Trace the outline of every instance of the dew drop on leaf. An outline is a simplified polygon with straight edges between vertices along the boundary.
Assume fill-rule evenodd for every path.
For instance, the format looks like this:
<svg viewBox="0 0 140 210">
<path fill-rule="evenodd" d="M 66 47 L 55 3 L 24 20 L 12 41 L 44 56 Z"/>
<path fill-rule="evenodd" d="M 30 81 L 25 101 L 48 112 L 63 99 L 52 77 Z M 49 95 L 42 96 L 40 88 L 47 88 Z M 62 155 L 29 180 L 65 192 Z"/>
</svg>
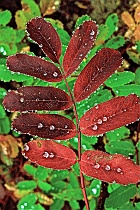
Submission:
<svg viewBox="0 0 140 210">
<path fill-rule="evenodd" d="M 111 169 L 109 165 L 106 165 L 105 168 L 105 170 L 109 171 Z"/>
<path fill-rule="evenodd" d="M 107 121 L 107 117 L 103 117 L 103 121 Z"/>
<path fill-rule="evenodd" d="M 39 123 L 38 126 L 39 130 L 41 128 L 43 128 L 43 124 L 41 123 Z"/>
<path fill-rule="evenodd" d="M 58 75 L 57 71 L 56 73 L 55 71 L 53 74 L 54 77 L 57 77 Z"/>
<path fill-rule="evenodd" d="M 43 157 L 48 158 L 49 157 L 49 153 L 48 152 L 44 152 Z"/>
<path fill-rule="evenodd" d="M 115 170 L 119 173 L 123 171 L 122 170 L 121 168 L 117 168 L 117 170 Z"/>
<path fill-rule="evenodd" d="M 98 126 L 97 128 L 97 125 L 95 125 L 91 128 L 94 130 L 97 130 Z"/>
<path fill-rule="evenodd" d="M 27 151 L 29 151 L 29 147 L 26 143 L 24 146 L 24 150 Z"/>
<path fill-rule="evenodd" d="M 24 97 L 20 98 L 20 102 L 23 103 L 24 102 L 24 98 L 22 98 Z"/>
<path fill-rule="evenodd" d="M 102 124 L 102 120 L 100 119 L 99 118 L 97 123 L 99 124 Z"/>
<path fill-rule="evenodd" d="M 94 168 L 98 169 L 99 167 L 100 169 L 100 164 L 98 163 L 97 162 L 94 166 Z"/>
<path fill-rule="evenodd" d="M 92 30 L 90 34 L 92 36 L 96 33 Z"/>
<path fill-rule="evenodd" d="M 54 124 L 53 126 L 52 124 L 50 127 L 50 130 L 54 130 L 55 128 Z"/>
<path fill-rule="evenodd" d="M 50 153 L 49 157 L 52 158 L 54 157 L 54 154 L 52 153 Z"/>
<path fill-rule="evenodd" d="M 45 73 L 42 75 L 47 76 L 47 72 L 43 72 Z"/>
</svg>

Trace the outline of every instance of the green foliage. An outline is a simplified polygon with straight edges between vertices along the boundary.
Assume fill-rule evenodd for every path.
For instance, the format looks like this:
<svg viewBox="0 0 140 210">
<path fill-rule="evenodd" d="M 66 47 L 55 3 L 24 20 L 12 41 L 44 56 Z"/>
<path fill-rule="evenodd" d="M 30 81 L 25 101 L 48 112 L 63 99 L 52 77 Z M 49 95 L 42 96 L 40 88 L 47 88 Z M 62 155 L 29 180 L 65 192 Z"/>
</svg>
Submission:
<svg viewBox="0 0 140 210">
<path fill-rule="evenodd" d="M 104 46 L 107 47 L 115 49 L 117 49 L 123 46 L 125 43 L 126 42 L 123 36 L 119 36 L 115 37 L 111 38 L 113 39 L 108 40 Z"/>
<path fill-rule="evenodd" d="M 12 17 L 12 15 L 10 11 L 6 10 L 4 11 L 0 11 L 0 25 L 6 26 L 10 21 Z"/>
<path fill-rule="evenodd" d="M 32 190 L 36 188 L 37 186 L 35 181 L 31 180 L 27 181 L 21 181 L 17 184 L 17 188 L 21 190 L 28 190 L 28 189 Z"/>
<path fill-rule="evenodd" d="M 111 193 L 110 192 L 110 196 L 106 199 L 105 206 L 108 208 L 117 208 L 122 206 L 128 202 L 131 197 L 132 199 L 133 195 L 134 197 L 137 191 L 137 189 L 135 185 L 129 185 L 127 186 L 121 186 L 119 187 Z"/>
<path fill-rule="evenodd" d="M 127 71 L 123 71 L 125 72 L 118 72 L 114 74 L 109 78 L 105 81 L 105 83 L 107 86 L 112 88 L 118 86 L 122 86 L 128 83 L 133 82 L 134 78 L 135 78 L 135 74 L 131 72 Z"/>
</svg>

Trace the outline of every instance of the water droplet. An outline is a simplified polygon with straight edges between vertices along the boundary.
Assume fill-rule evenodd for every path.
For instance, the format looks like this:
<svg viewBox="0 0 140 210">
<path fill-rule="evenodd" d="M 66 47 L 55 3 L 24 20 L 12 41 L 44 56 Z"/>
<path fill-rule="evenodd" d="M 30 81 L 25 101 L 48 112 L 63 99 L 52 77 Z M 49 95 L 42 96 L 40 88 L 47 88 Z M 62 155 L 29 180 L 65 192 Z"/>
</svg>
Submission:
<svg viewBox="0 0 140 210">
<path fill-rule="evenodd" d="M 54 77 L 57 77 L 58 75 L 57 71 L 56 73 L 55 71 L 53 74 Z"/>
<path fill-rule="evenodd" d="M 44 46 L 41 44 L 38 46 L 42 48 Z"/>
<path fill-rule="evenodd" d="M 119 173 L 123 171 L 122 170 L 121 168 L 117 168 L 117 170 L 115 170 Z"/>
<path fill-rule="evenodd" d="M 96 33 L 92 30 L 90 34 L 92 36 Z"/>
<path fill-rule="evenodd" d="M 68 128 L 68 127 L 67 123 L 64 127 L 64 128 Z"/>
<path fill-rule="evenodd" d="M 49 157 L 52 158 L 54 157 L 54 154 L 52 153 L 50 153 Z"/>
<path fill-rule="evenodd" d="M 39 31 L 41 28 L 42 27 L 38 27 Z"/>
<path fill-rule="evenodd" d="M 87 121 L 88 121 L 91 119 L 89 118 L 84 119 Z"/>
<path fill-rule="evenodd" d="M 102 124 L 102 120 L 100 119 L 99 118 L 97 123 L 99 124 Z"/>
<path fill-rule="evenodd" d="M 97 193 L 97 189 L 95 188 L 92 189 L 93 194 L 96 194 Z"/>
<path fill-rule="evenodd" d="M 100 164 L 98 163 L 97 162 L 94 166 L 94 168 L 98 169 L 99 167 L 100 169 Z"/>
<path fill-rule="evenodd" d="M 44 76 L 47 76 L 47 72 L 44 72 Z"/>
<path fill-rule="evenodd" d="M 54 124 L 53 126 L 52 124 L 50 127 L 50 130 L 54 130 L 55 128 Z"/>
<path fill-rule="evenodd" d="M 107 117 L 103 117 L 103 121 L 107 121 Z"/>
<path fill-rule="evenodd" d="M 26 143 L 24 146 L 24 150 L 27 151 L 29 150 L 29 147 Z"/>
<path fill-rule="evenodd" d="M 97 130 L 97 128 L 98 128 L 96 124 L 92 127 L 93 130 Z"/>
<path fill-rule="evenodd" d="M 49 153 L 48 152 L 44 152 L 43 157 L 48 158 L 49 157 Z"/>
<path fill-rule="evenodd" d="M 91 36 L 90 35 L 90 39 L 93 39 L 95 37 Z"/>
<path fill-rule="evenodd" d="M 98 104 L 96 107 L 95 105 L 95 109 L 98 109 L 99 108 Z"/>
<path fill-rule="evenodd" d="M 78 55 L 81 56 L 83 56 L 83 54 Z"/>
<path fill-rule="evenodd" d="M 87 45 L 87 43 L 84 44 Z"/>
<path fill-rule="evenodd" d="M 22 98 L 24 97 L 20 98 L 20 102 L 23 103 L 24 102 L 24 98 Z"/>
<path fill-rule="evenodd" d="M 109 171 L 111 168 L 109 165 L 106 165 L 105 168 L 105 170 Z"/>
<path fill-rule="evenodd" d="M 38 126 L 39 129 L 43 127 L 43 124 L 41 123 L 39 123 Z"/>
</svg>

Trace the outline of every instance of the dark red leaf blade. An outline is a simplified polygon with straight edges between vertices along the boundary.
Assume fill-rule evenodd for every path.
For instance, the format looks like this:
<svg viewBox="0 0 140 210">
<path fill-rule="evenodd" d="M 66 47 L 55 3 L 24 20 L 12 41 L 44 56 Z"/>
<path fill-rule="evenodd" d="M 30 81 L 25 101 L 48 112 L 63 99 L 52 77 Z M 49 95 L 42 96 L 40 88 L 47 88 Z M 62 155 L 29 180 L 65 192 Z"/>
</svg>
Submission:
<svg viewBox="0 0 140 210">
<path fill-rule="evenodd" d="M 90 61 L 79 75 L 74 87 L 74 92 L 75 100 L 78 102 L 86 98 L 98 88 L 106 79 L 114 73 L 116 69 L 120 66 L 122 62 L 122 58 L 120 53 L 114 49 L 104 48 L 98 52 Z"/>
<path fill-rule="evenodd" d="M 26 114 L 22 114 L 15 119 L 12 124 L 13 128 L 14 129 L 21 132 L 22 133 L 34 135 L 36 135 L 43 138 L 47 138 L 55 140 L 66 140 L 70 138 L 73 138 L 76 134 L 76 127 L 74 123 L 69 119 L 63 116 L 55 114 L 42 114 L 28 113 L 24 113 Z"/>
<path fill-rule="evenodd" d="M 82 61 L 89 51 L 93 45 L 97 34 L 97 27 L 95 22 L 91 21 L 85 21 L 80 27 L 76 29 L 71 39 L 63 59 L 63 65 L 66 76 L 68 76 L 73 73 Z"/>
<path fill-rule="evenodd" d="M 72 102 L 68 94 L 62 90 L 58 88 L 52 87 L 32 86 L 26 86 L 28 87 L 24 87 L 18 88 L 15 92 L 14 90 L 10 90 L 5 97 L 3 101 L 3 104 L 5 108 L 11 111 L 17 111 L 24 112 L 22 111 L 42 110 L 48 110 L 52 111 L 57 110 L 64 110 L 69 108 L 72 106 Z"/>
<path fill-rule="evenodd" d="M 108 101 L 102 103 L 92 108 L 85 113 L 80 120 L 80 126 L 81 132 L 85 135 L 89 136 L 96 135 L 104 134 L 104 133 L 115 129 L 138 120 L 140 117 L 140 106 L 139 99 L 136 95 L 132 94 L 126 97 L 124 96 L 114 98 Z"/>
<path fill-rule="evenodd" d="M 33 39 L 36 42 L 45 54 L 54 62 L 59 63 L 59 59 L 61 54 L 61 42 L 59 37 L 56 31 L 52 25 L 50 24 L 52 23 L 46 22 L 43 18 L 39 17 L 37 17 L 31 20 L 27 23 L 27 30 L 28 34 L 32 40 Z"/>
<path fill-rule="evenodd" d="M 26 54 L 15 54 L 17 55 L 9 56 L 7 59 L 7 66 L 11 71 L 25 74 L 36 77 L 49 82 L 58 82 L 62 80 L 62 75 L 59 69 L 52 63 L 44 60 L 36 56 L 30 56 Z"/>
<path fill-rule="evenodd" d="M 68 169 L 77 162 L 75 152 L 71 149 L 67 147 L 50 140 L 33 140 L 29 142 L 27 143 L 29 144 L 25 144 L 24 150 L 22 153 L 25 157 L 30 159 L 33 162 L 37 164 L 47 168 L 51 168 L 59 170 L 63 170 Z"/>
<path fill-rule="evenodd" d="M 80 165 L 81 171 L 87 175 L 88 176 L 99 179 L 106 182 L 113 183 L 118 183 L 124 185 L 130 184 L 134 184 L 140 181 L 140 166 L 135 164 L 134 163 L 133 161 L 127 158 L 122 155 L 118 154 L 111 155 L 101 151 L 95 150 L 96 151 L 90 150 L 88 150 L 83 153 L 81 158 Z"/>
</svg>

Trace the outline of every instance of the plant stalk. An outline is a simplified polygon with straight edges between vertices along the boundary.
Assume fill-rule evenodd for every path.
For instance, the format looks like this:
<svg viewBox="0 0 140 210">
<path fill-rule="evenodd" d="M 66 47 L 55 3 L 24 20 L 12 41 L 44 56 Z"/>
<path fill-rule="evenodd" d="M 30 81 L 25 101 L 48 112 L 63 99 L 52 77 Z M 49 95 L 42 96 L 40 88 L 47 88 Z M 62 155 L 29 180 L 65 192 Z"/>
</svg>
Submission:
<svg viewBox="0 0 140 210">
<path fill-rule="evenodd" d="M 71 91 L 68 83 L 64 72 L 63 69 L 59 63 L 61 70 L 61 74 L 62 72 L 63 78 L 64 80 L 69 93 L 72 101 L 73 103 L 73 108 L 76 121 L 77 128 L 78 134 L 77 132 L 78 136 L 78 163 L 81 159 L 81 133 L 79 125 L 78 113 L 77 112 L 75 101 Z M 87 210 L 90 210 L 88 201 L 85 187 L 84 178 L 82 171 L 80 169 L 80 182 L 83 195 L 86 207 Z"/>
</svg>

